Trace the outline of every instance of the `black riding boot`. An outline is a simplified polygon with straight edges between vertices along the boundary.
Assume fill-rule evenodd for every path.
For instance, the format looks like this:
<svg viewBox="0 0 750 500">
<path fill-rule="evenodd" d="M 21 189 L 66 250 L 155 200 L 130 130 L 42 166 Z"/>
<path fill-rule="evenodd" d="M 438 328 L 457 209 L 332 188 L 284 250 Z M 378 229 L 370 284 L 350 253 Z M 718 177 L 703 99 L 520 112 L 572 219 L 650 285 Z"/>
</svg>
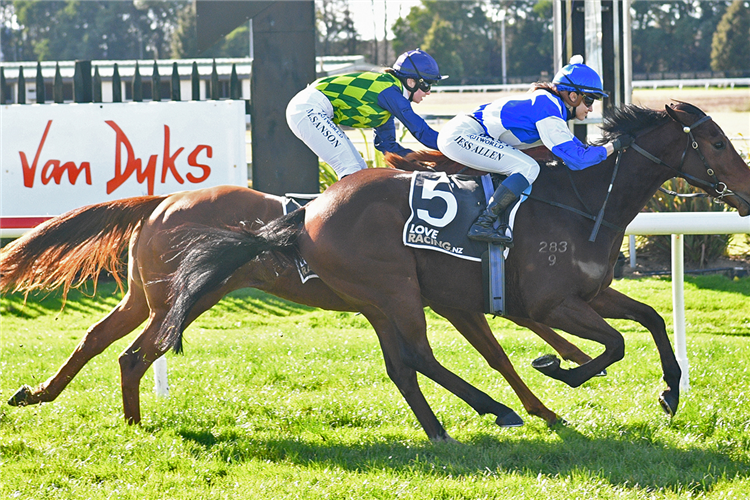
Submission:
<svg viewBox="0 0 750 500">
<path fill-rule="evenodd" d="M 507 236 L 505 231 L 509 229 L 507 224 L 501 220 L 497 229 L 495 229 L 494 224 L 500 216 L 518 197 L 505 186 L 500 184 L 496 190 L 484 212 L 480 215 L 471 227 L 468 233 L 468 238 L 477 241 L 482 241 L 502 245 L 508 248 L 513 247 L 513 240 L 512 236 Z"/>
</svg>

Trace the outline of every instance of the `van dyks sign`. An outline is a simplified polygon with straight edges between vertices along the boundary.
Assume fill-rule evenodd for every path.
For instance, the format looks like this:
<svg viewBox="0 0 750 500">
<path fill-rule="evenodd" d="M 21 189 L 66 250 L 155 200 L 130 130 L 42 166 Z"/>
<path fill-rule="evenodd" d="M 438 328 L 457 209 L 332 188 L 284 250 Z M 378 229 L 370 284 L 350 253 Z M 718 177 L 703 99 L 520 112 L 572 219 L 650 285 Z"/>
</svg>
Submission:
<svg viewBox="0 0 750 500">
<path fill-rule="evenodd" d="M 0 106 L 0 227 L 33 227 L 38 221 L 85 205 L 140 195 L 162 194 L 227 184 L 247 186 L 247 171 L 245 149 L 245 101 L 188 101 L 184 102 L 10 105 Z"/>
</svg>

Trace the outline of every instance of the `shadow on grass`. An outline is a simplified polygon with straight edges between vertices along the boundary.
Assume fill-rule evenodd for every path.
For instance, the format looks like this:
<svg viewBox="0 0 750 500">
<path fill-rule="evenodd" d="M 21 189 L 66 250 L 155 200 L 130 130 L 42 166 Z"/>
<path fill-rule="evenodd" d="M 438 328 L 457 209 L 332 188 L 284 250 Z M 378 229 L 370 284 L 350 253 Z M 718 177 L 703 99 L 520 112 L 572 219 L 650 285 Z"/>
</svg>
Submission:
<svg viewBox="0 0 750 500">
<path fill-rule="evenodd" d="M 705 275 L 693 275 L 685 274 L 684 279 L 685 283 L 692 285 L 701 290 L 708 290 L 731 293 L 746 296 L 750 296 L 750 277 L 739 278 L 735 280 L 729 278 L 725 275 L 721 274 Z M 645 282 L 651 279 L 658 278 L 658 276 L 627 276 L 621 279 L 634 283 Z M 661 277 L 671 283 L 671 276 L 667 275 Z"/>
<path fill-rule="evenodd" d="M 2 314 L 27 319 L 32 319 L 44 315 L 63 313 L 72 311 L 84 314 L 100 315 L 108 312 L 121 299 L 122 295 L 114 283 L 99 283 L 95 291 L 92 283 L 87 283 L 80 289 L 71 289 L 65 302 L 61 290 L 49 291 L 40 291 L 29 294 L 27 298 L 21 293 L 15 293 L 3 294 L 0 301 L 0 310 Z"/>
<path fill-rule="evenodd" d="M 429 444 L 405 446 L 397 441 L 347 445 L 324 442 L 316 443 L 303 439 L 267 439 L 235 434 L 220 438 L 211 433 L 184 429 L 178 432 L 183 438 L 207 449 L 224 461 L 241 462 L 256 459 L 307 466 L 337 467 L 352 472 L 386 469 L 396 472 L 429 476 L 476 478 L 499 477 L 510 473 L 535 479 L 540 475 L 550 477 L 576 477 L 583 481 L 592 479 L 625 489 L 666 489 L 674 491 L 708 492 L 720 479 L 744 479 L 750 477 L 748 464 L 719 451 L 688 447 L 677 448 L 643 433 L 643 425 L 622 426 L 622 437 L 590 438 L 569 427 L 558 426 L 553 431 L 560 439 L 553 442 L 534 438 L 508 439 L 484 433 L 462 444 Z"/>
<path fill-rule="evenodd" d="M 685 277 L 685 282 L 691 284 L 697 288 L 702 289 L 734 293 L 750 297 L 750 277 L 741 278 L 734 281 L 723 275 L 689 276 Z"/>
<path fill-rule="evenodd" d="M 42 315 L 71 311 L 96 315 L 108 313 L 122 297 L 114 282 L 100 282 L 95 291 L 92 282 L 87 282 L 82 288 L 70 290 L 66 301 L 63 301 L 61 290 L 30 293 L 27 299 L 22 293 L 10 293 L 2 295 L 0 303 L 0 310 L 3 314 L 25 319 L 33 319 Z M 315 311 L 317 308 L 300 305 L 274 296 L 259 290 L 248 288 L 229 293 L 215 308 L 222 313 L 248 313 L 283 317 Z"/>
</svg>

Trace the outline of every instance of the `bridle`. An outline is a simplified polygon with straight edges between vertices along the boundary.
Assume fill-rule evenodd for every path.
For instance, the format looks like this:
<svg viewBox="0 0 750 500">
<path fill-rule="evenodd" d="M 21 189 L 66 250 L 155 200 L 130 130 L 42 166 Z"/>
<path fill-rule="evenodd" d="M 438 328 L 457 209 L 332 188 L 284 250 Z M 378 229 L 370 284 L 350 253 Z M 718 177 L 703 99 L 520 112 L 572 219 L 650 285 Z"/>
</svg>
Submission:
<svg viewBox="0 0 750 500">
<path fill-rule="evenodd" d="M 735 195 L 724 182 L 719 181 L 714 171 L 708 164 L 693 134 L 693 130 L 705 122 L 712 119 L 709 115 L 705 115 L 690 126 L 684 125 L 681 121 L 674 119 L 683 126 L 682 131 L 687 134 L 687 144 L 682 154 L 678 169 L 673 167 L 635 144 L 635 140 L 646 132 L 637 135 L 629 147 L 653 162 L 666 167 L 675 172 L 677 176 L 690 182 L 712 190 L 719 194 L 715 198 L 721 200 L 726 196 Z M 611 193 L 618 170 L 623 151 L 618 151 L 612 176 L 606 196 L 597 216 L 590 215 L 561 204 L 540 200 L 558 207 L 573 211 L 595 221 L 589 240 L 594 242 L 601 226 L 603 225 L 624 231 L 624 230 L 606 222 L 603 218 L 607 203 Z M 698 178 L 682 171 L 687 154 L 691 147 L 696 151 L 704 165 L 706 172 L 713 181 L 713 183 Z M 575 188 L 575 184 L 573 183 L 574 190 L 579 200 L 583 203 L 582 199 Z"/>
<path fill-rule="evenodd" d="M 735 195 L 724 182 L 719 181 L 714 171 L 709 165 L 700 149 L 698 142 L 694 139 L 693 130 L 705 122 L 712 119 L 709 115 L 705 115 L 690 126 L 685 125 L 678 121 L 683 126 L 682 130 L 687 136 L 687 143 L 681 157 L 679 167 L 675 168 L 643 149 L 634 142 L 629 147 L 655 163 L 666 167 L 675 172 L 677 177 L 681 177 L 689 182 L 714 191 L 719 195 L 714 197 L 721 201 L 726 196 Z M 706 170 L 707 175 L 712 179 L 713 183 L 698 178 L 682 171 L 687 154 L 691 147 L 699 156 Z"/>
</svg>

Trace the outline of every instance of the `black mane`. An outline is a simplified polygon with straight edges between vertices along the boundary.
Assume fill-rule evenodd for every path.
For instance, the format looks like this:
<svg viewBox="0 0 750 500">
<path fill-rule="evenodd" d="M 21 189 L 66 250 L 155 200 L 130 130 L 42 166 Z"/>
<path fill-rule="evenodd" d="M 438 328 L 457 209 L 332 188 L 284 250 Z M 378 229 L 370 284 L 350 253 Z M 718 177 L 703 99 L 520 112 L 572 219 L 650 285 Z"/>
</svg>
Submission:
<svg viewBox="0 0 750 500">
<path fill-rule="evenodd" d="M 605 111 L 601 128 L 602 132 L 602 142 L 609 142 L 618 136 L 625 134 L 636 136 L 640 132 L 644 130 L 658 125 L 670 119 L 665 110 L 660 111 L 631 104 L 622 107 L 609 109 Z"/>
<path fill-rule="evenodd" d="M 670 119 L 668 114 L 663 110 L 655 110 L 631 104 L 622 107 L 605 110 L 603 117 L 602 132 L 602 143 L 608 142 L 620 135 L 626 134 L 634 136 L 646 129 L 657 126 Z M 699 117 L 705 116 L 704 112 L 692 104 L 677 101 L 672 107 L 680 109 L 688 113 L 697 115 Z"/>
</svg>

